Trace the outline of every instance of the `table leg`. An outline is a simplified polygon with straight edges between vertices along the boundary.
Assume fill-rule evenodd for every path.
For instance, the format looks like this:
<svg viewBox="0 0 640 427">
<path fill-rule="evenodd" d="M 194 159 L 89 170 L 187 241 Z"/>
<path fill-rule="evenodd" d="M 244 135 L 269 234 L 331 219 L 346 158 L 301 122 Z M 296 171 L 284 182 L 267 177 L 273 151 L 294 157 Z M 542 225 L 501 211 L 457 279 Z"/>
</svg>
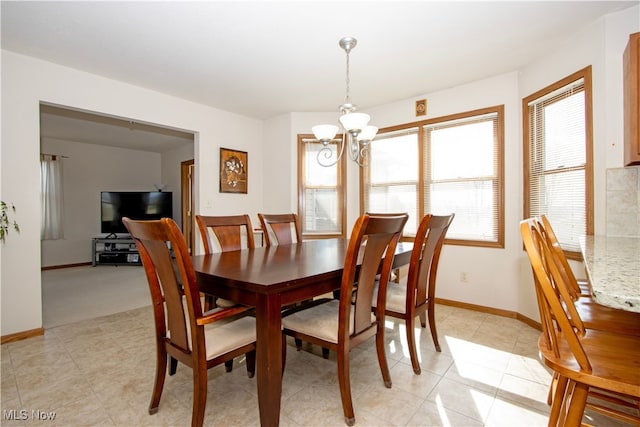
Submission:
<svg viewBox="0 0 640 427">
<path fill-rule="evenodd" d="M 262 427 L 277 427 L 279 422 L 282 386 L 282 344 L 281 321 L 281 302 L 280 295 L 259 295 L 256 307 L 256 321 L 257 343 L 256 357 L 257 365 L 257 380 L 260 420 Z"/>
</svg>

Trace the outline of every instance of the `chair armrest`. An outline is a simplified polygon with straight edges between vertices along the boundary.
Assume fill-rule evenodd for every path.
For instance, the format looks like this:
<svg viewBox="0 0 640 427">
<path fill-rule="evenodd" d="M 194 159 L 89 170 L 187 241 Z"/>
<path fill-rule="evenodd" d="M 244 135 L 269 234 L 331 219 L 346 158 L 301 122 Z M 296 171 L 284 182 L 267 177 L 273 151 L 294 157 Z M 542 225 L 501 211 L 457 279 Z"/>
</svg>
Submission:
<svg viewBox="0 0 640 427">
<path fill-rule="evenodd" d="M 220 310 L 204 316 L 197 319 L 196 322 L 197 325 L 204 325 L 232 316 L 248 311 L 251 307 L 241 306 L 237 306 Z"/>
</svg>

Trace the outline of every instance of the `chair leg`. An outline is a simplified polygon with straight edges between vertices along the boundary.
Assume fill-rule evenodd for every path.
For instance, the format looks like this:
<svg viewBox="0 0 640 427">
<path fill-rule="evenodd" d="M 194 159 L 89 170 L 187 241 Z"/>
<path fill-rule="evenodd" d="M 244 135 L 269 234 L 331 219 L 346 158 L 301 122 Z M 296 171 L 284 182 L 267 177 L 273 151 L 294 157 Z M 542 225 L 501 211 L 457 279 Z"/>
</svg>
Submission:
<svg viewBox="0 0 640 427">
<path fill-rule="evenodd" d="M 554 377 L 553 377 L 549 392 L 548 401 L 550 401 L 552 406 L 550 411 L 548 425 L 553 426 L 558 425 L 562 411 L 568 384 L 568 378 L 560 376 L 554 372 Z"/>
<path fill-rule="evenodd" d="M 322 347 L 322 356 L 324 359 L 328 359 L 330 354 L 330 350 L 328 348 Z"/>
<path fill-rule="evenodd" d="M 338 377 L 343 410 L 345 421 L 348 426 L 353 426 L 355 423 L 355 418 L 352 400 L 350 385 L 349 360 L 349 349 L 343 346 L 339 346 L 337 353 Z"/>
<path fill-rule="evenodd" d="M 409 348 L 409 352 L 412 366 L 415 374 L 421 374 L 421 370 L 418 359 L 415 338 L 414 324 L 415 318 L 406 317 L 406 330 L 407 344 Z"/>
<path fill-rule="evenodd" d="M 302 340 L 298 338 L 294 338 L 294 340 L 297 351 L 301 351 L 302 347 Z"/>
<path fill-rule="evenodd" d="M 426 328 L 426 321 L 427 321 L 426 317 L 426 313 L 424 312 L 419 315 L 421 326 L 422 328 Z"/>
<path fill-rule="evenodd" d="M 192 421 L 191 423 L 192 427 L 203 427 L 204 415 L 206 405 L 207 393 L 207 370 L 206 365 L 193 369 L 193 398 Z"/>
<path fill-rule="evenodd" d="M 431 333 L 435 348 L 437 352 L 441 352 L 441 348 L 439 343 L 438 338 L 435 319 L 434 308 L 435 305 L 433 301 L 430 301 L 428 308 L 428 312 L 429 324 Z"/>
<path fill-rule="evenodd" d="M 384 383 L 386 388 L 391 388 L 392 384 L 387 361 L 386 356 L 384 338 L 384 320 L 378 324 L 378 327 L 376 335 L 376 343 L 377 355 L 380 368 Z"/>
<path fill-rule="evenodd" d="M 555 393 L 559 377 L 558 373 L 554 371 L 553 374 L 549 388 L 547 399 L 547 403 L 550 407 L 552 405 L 554 393 Z"/>
<path fill-rule="evenodd" d="M 151 400 L 148 411 L 150 415 L 157 413 L 160 399 L 162 394 L 164 382 L 165 381 L 167 366 L 167 354 L 163 346 L 163 343 L 158 343 L 156 367 L 156 373 L 153 391 Z"/>
<path fill-rule="evenodd" d="M 177 368 L 178 360 L 172 357 L 170 357 L 169 360 L 169 375 L 172 376 L 177 372 Z"/>
<path fill-rule="evenodd" d="M 225 371 L 227 372 L 231 372 L 233 368 L 233 359 L 232 359 L 230 360 L 229 360 L 224 363 L 225 365 Z"/>
<path fill-rule="evenodd" d="M 206 312 L 211 310 L 216 307 L 215 297 L 214 297 L 210 295 L 204 294 L 204 304 L 203 311 Z"/>
<path fill-rule="evenodd" d="M 282 340 L 282 376 L 283 378 L 286 362 L 287 347 L 286 342 L 286 337 L 283 333 Z"/>
<path fill-rule="evenodd" d="M 255 374 L 256 350 L 249 351 L 251 352 L 246 353 L 246 359 L 247 373 L 249 378 L 253 378 Z"/>
<path fill-rule="evenodd" d="M 570 397 L 570 401 L 567 413 L 566 421 L 565 425 L 570 427 L 573 426 L 579 426 L 581 425 L 584 412 L 588 395 L 589 386 L 581 383 L 576 383 L 573 389 L 573 391 Z"/>
</svg>

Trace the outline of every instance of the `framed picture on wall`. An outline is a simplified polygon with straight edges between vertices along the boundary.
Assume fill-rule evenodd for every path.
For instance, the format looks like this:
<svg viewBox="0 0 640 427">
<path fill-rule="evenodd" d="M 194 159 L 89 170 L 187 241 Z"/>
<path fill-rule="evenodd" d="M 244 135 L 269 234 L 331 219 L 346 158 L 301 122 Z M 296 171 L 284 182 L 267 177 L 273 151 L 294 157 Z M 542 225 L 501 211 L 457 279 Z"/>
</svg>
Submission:
<svg viewBox="0 0 640 427">
<path fill-rule="evenodd" d="M 224 148 L 220 148 L 220 193 L 240 193 L 247 194 L 248 184 L 247 185 L 248 168 L 247 159 L 248 155 L 247 152 Z"/>
</svg>

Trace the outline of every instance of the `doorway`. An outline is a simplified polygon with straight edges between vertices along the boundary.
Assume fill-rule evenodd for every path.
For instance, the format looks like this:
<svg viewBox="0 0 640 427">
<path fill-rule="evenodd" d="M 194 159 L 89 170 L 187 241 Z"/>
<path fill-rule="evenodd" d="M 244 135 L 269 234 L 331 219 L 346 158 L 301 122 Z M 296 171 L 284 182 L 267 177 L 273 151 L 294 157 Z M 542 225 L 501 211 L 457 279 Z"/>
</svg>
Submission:
<svg viewBox="0 0 640 427">
<path fill-rule="evenodd" d="M 41 251 L 43 323 L 45 328 L 69 321 L 77 321 L 80 315 L 89 318 L 124 311 L 141 304 L 150 304 L 146 280 L 143 269 L 135 266 L 113 266 L 107 265 L 91 266 L 91 243 L 93 238 L 101 237 L 100 198 L 101 191 L 173 191 L 173 215 L 177 223 L 181 225 L 181 179 L 178 166 L 185 159 L 194 159 L 194 132 L 184 131 L 127 118 L 118 117 L 61 106 L 42 103 L 40 107 L 40 128 L 41 152 L 64 156 L 64 239 L 42 241 Z M 70 288 L 72 283 L 79 283 L 74 291 L 67 294 L 57 289 L 58 284 Z M 115 283 L 128 284 L 119 288 Z M 100 310 L 94 307 L 98 303 Z"/>
<path fill-rule="evenodd" d="M 195 223 L 193 213 L 194 209 L 193 196 L 193 179 L 195 167 L 193 158 L 190 160 L 181 162 L 181 178 L 182 222 L 182 230 L 190 252 L 190 254 L 195 254 L 195 240 L 194 235 Z"/>
</svg>

